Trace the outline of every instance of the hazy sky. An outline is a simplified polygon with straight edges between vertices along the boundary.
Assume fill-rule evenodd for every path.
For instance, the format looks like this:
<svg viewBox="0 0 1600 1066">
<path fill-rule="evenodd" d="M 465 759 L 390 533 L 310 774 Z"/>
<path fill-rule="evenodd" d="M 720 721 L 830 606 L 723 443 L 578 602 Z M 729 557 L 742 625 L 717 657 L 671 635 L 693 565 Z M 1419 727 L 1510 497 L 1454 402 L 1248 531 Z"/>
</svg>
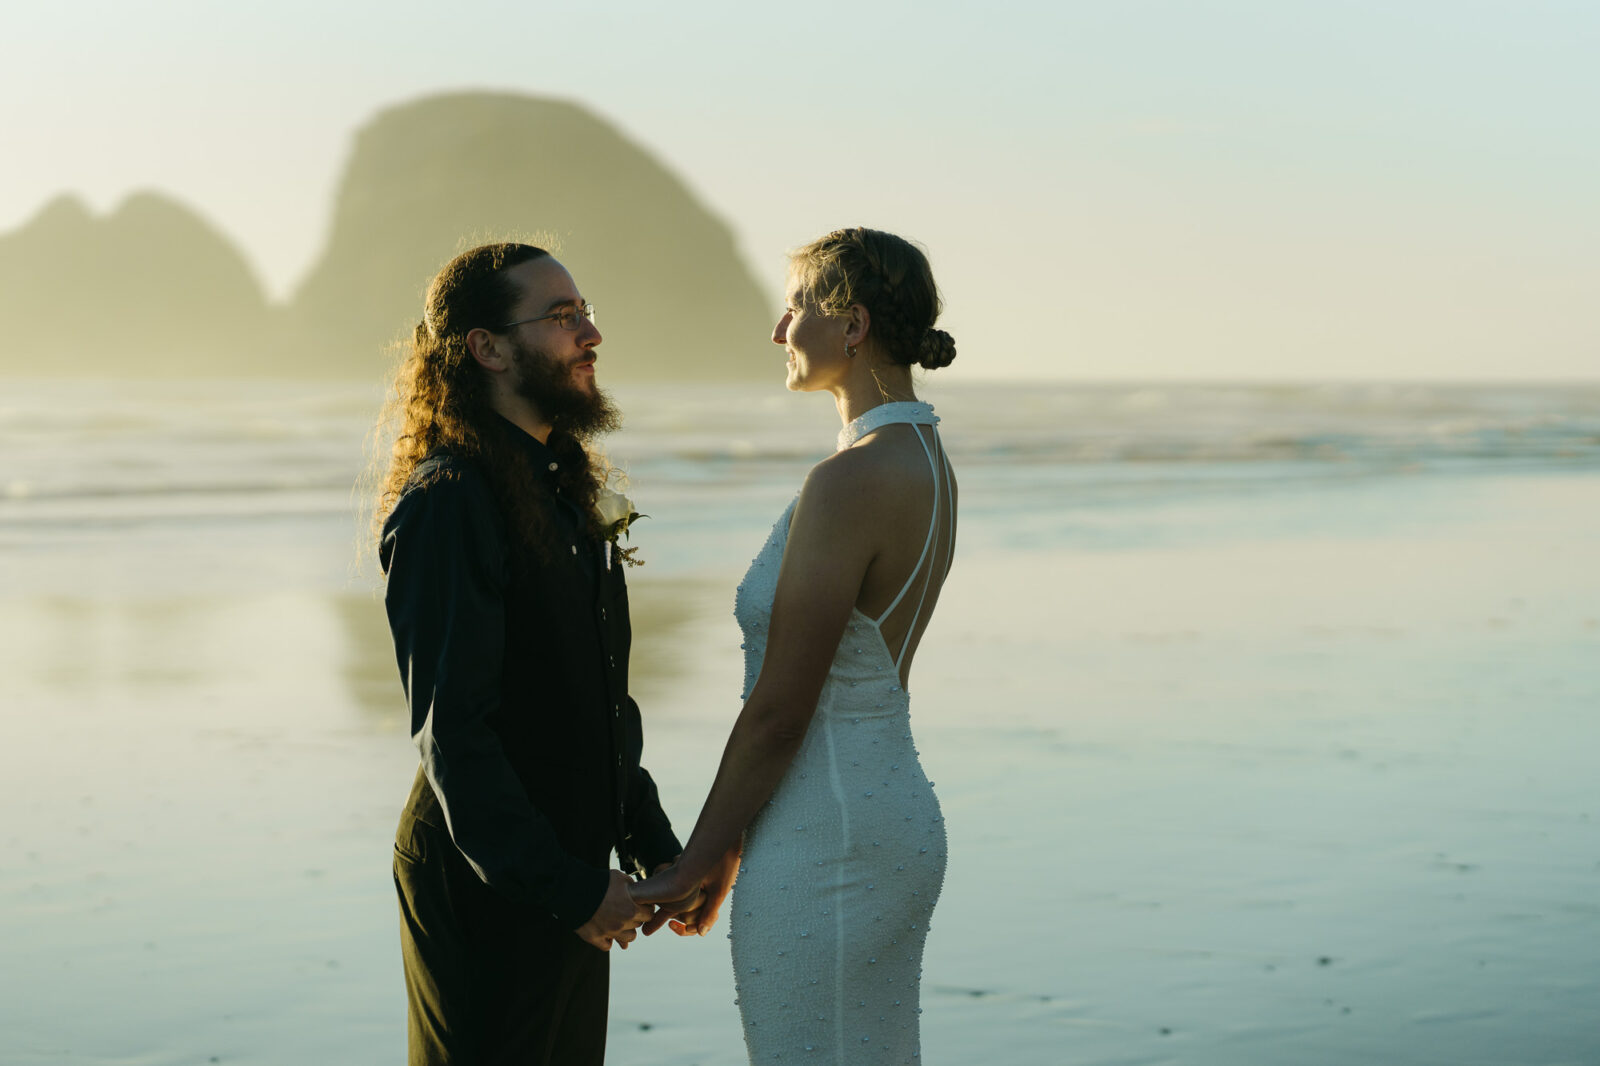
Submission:
<svg viewBox="0 0 1600 1066">
<path fill-rule="evenodd" d="M 833 3 L 383 3 L 58 0 L 10 12 L 0 43 L 0 230 L 15 228 L 58 192 L 77 191 L 103 211 L 137 188 L 165 189 L 190 203 L 249 251 L 270 291 L 287 293 L 317 255 L 351 133 L 382 106 L 443 89 L 493 88 L 563 96 L 588 104 L 662 157 L 736 230 L 750 264 L 778 302 L 785 250 L 837 225 L 868 224 L 914 236 L 930 249 L 960 353 L 952 376 L 1103 378 L 1596 378 L 1600 367 L 1600 3 L 1352 0 Z"/>
</svg>

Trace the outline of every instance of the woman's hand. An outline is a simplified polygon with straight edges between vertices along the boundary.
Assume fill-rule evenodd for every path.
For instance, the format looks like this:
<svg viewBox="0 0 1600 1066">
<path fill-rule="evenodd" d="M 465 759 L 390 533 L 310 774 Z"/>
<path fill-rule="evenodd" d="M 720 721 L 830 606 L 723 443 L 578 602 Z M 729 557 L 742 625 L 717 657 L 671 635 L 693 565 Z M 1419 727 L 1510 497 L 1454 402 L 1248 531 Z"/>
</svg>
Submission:
<svg viewBox="0 0 1600 1066">
<path fill-rule="evenodd" d="M 714 924 L 721 907 L 733 885 L 738 872 L 740 857 L 740 849 L 735 847 L 725 854 L 703 879 L 700 886 L 702 898 L 697 907 L 685 909 L 669 922 L 674 932 L 681 936 L 704 935 Z"/>
<path fill-rule="evenodd" d="M 629 885 L 629 892 L 634 902 L 648 907 L 654 905 L 654 913 L 639 929 L 647 936 L 651 935 L 675 915 L 698 908 L 703 898 L 699 884 L 691 882 L 691 873 L 675 860 L 656 867 L 649 878 Z"/>
</svg>

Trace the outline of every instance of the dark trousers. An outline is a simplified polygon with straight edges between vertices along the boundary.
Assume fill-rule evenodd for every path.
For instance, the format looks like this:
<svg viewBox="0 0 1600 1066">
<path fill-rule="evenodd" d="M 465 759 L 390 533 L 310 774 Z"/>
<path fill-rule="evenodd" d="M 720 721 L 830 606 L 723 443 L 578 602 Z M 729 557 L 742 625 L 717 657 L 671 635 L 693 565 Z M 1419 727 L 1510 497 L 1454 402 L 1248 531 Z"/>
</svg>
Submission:
<svg viewBox="0 0 1600 1066">
<path fill-rule="evenodd" d="M 601 1066 L 604 1057 L 610 958 L 546 916 L 514 903 L 482 883 L 442 829 L 417 821 L 406 811 L 396 836 L 394 872 L 401 913 L 401 941 L 408 998 L 409 1066 Z"/>
</svg>

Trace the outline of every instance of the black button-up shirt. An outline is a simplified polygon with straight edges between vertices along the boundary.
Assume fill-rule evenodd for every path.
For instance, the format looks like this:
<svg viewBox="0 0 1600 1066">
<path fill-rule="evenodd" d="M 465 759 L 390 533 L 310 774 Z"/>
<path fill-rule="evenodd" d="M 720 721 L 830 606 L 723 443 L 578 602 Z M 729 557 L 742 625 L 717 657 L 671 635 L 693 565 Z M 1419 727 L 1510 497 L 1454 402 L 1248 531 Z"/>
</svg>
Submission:
<svg viewBox="0 0 1600 1066">
<path fill-rule="evenodd" d="M 640 765 L 642 730 L 638 707 L 627 694 L 631 630 L 623 565 L 606 565 L 603 542 L 593 539 L 583 513 L 558 493 L 554 455 L 542 442 L 518 430 L 515 435 L 544 484 L 558 546 L 550 561 L 536 559 L 510 532 L 485 473 L 475 464 L 439 451 L 421 461 L 381 532 L 380 561 L 387 575 L 386 606 L 422 764 L 407 807 L 415 819 L 444 829 L 484 882 L 574 928 L 588 920 L 606 893 L 610 852 L 615 848 L 625 869 L 647 871 L 680 851 L 649 774 Z"/>
</svg>

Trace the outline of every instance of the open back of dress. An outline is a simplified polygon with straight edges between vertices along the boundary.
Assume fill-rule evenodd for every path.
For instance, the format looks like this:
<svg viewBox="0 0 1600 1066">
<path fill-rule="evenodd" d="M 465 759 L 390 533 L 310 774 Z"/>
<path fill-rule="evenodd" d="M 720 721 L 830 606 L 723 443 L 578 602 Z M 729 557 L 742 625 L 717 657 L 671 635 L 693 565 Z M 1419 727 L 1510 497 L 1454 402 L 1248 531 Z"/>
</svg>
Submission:
<svg viewBox="0 0 1600 1066">
<path fill-rule="evenodd" d="M 919 643 L 952 561 L 955 527 L 955 490 L 953 476 L 935 425 L 913 424 L 907 426 L 916 436 L 928 461 L 933 493 L 928 528 L 920 556 L 907 579 L 888 607 L 871 620 L 894 653 L 895 671 L 907 688 L 909 658 Z M 896 610 L 903 606 L 910 612 L 894 618 Z M 915 590 L 915 600 L 909 596 Z"/>
</svg>

